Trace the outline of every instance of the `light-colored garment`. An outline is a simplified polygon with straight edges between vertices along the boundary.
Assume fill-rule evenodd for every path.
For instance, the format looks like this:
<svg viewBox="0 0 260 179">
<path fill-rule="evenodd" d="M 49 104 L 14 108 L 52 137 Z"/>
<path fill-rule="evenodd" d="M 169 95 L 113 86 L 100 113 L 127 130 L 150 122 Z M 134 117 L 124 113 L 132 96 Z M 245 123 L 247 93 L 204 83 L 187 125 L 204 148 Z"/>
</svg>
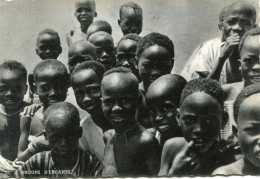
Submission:
<svg viewBox="0 0 260 179">
<path fill-rule="evenodd" d="M 84 151 L 90 152 L 91 154 L 92 155 L 97 157 L 99 161 L 103 162 L 103 158 L 104 150 L 105 146 L 103 137 L 103 133 L 102 129 L 95 124 L 92 119 L 90 115 L 88 115 L 85 119 L 81 120 L 81 125 L 83 129 L 83 133 L 82 136 L 79 141 L 79 147 Z"/>
<path fill-rule="evenodd" d="M 68 46 L 69 46 L 73 43 L 78 42 L 76 41 L 87 40 L 87 34 L 83 33 L 81 29 L 81 27 L 76 27 L 68 34 L 68 38 L 71 40 L 67 40 Z"/>
<path fill-rule="evenodd" d="M 80 114 L 80 118 L 82 119 L 87 118 L 85 117 L 89 115 L 89 114 L 78 106 L 75 96 L 74 92 L 72 87 L 71 87 L 69 88 L 68 89 L 68 94 L 66 99 L 65 102 L 68 102 L 74 105 L 78 110 Z"/>
<path fill-rule="evenodd" d="M 218 60 L 220 53 L 221 48 L 224 46 L 225 42 L 221 42 L 221 38 L 214 38 L 204 43 L 198 47 L 197 47 L 188 60 L 181 74 L 187 81 L 189 81 L 193 79 L 199 78 L 199 74 L 197 72 L 205 72 L 209 74 L 213 69 Z M 226 74 L 227 69 L 227 65 L 226 61 L 223 66 L 219 81 L 220 84 L 222 85 L 227 83 Z"/>
<path fill-rule="evenodd" d="M 70 170 L 57 170 L 56 164 L 54 160 L 55 159 L 53 156 L 51 151 L 46 151 L 38 153 L 33 156 L 28 160 L 20 167 L 16 170 L 14 174 L 16 178 L 25 177 L 35 178 L 44 177 L 52 178 L 57 177 L 83 177 L 92 176 L 90 177 L 100 176 L 101 172 L 101 164 L 95 157 L 90 155 L 87 153 L 80 150 L 78 150 L 77 161 L 74 167 Z"/>
</svg>

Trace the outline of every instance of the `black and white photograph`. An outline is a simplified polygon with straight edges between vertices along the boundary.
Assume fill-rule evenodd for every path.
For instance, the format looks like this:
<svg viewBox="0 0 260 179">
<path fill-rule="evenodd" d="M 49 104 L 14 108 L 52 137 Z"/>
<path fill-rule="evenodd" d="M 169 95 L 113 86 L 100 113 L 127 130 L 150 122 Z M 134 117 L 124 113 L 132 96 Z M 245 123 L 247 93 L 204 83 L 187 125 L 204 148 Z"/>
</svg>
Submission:
<svg viewBox="0 0 260 179">
<path fill-rule="evenodd" d="M 259 0 L 0 0 L 0 178 L 66 178 L 157 177 L 238 176 L 260 176 L 260 31 Z"/>
</svg>

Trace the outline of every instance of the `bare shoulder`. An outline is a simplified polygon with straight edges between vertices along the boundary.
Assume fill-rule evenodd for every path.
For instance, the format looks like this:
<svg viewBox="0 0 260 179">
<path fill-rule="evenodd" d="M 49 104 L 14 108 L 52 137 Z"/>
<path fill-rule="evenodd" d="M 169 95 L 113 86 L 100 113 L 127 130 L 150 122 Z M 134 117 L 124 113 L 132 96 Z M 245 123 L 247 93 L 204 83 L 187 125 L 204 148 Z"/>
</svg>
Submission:
<svg viewBox="0 0 260 179">
<path fill-rule="evenodd" d="M 188 144 L 186 140 L 182 137 L 177 137 L 169 139 L 168 139 L 165 143 L 163 147 L 163 150 L 170 150 L 175 153 L 176 153 L 182 150 L 182 148 L 186 146 Z"/>
<path fill-rule="evenodd" d="M 140 143 L 143 145 L 145 145 L 155 142 L 153 141 L 157 141 L 156 140 L 153 133 L 149 131 L 145 130 L 147 131 L 142 132 L 140 139 Z"/>
<path fill-rule="evenodd" d="M 238 95 L 242 90 L 244 86 L 244 82 L 236 82 L 238 83 L 234 83 L 226 84 L 222 85 L 222 88 L 224 92 L 226 102 L 228 100 L 235 100 Z"/>
<path fill-rule="evenodd" d="M 228 165 L 223 166 L 216 169 L 212 174 L 213 175 L 229 175 L 240 174 L 240 175 L 242 174 L 243 160 L 244 159 L 241 159 L 237 161 Z"/>
</svg>

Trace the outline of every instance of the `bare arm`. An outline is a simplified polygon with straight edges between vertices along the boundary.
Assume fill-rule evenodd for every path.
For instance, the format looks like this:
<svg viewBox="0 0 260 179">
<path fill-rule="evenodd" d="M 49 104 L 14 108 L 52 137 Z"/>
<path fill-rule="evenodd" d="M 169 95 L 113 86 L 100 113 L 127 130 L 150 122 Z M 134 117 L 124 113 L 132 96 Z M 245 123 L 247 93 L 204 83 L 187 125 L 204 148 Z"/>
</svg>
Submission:
<svg viewBox="0 0 260 179">
<path fill-rule="evenodd" d="M 158 142 L 150 132 L 144 131 L 141 137 L 141 142 L 143 153 L 145 164 L 146 168 L 150 175 L 155 176 L 155 175 L 157 176 L 159 171 L 160 155 L 160 148 Z"/>
<path fill-rule="evenodd" d="M 23 115 L 22 114 L 20 126 L 21 133 L 18 146 L 18 161 L 25 161 L 29 159 L 33 154 L 28 150 L 28 146 L 29 142 L 28 141 L 30 126 L 31 122 L 31 118 Z"/>
<path fill-rule="evenodd" d="M 238 34 L 233 34 L 233 35 L 227 38 L 226 41 L 225 45 L 221 49 L 220 55 L 217 61 L 207 78 L 210 78 L 218 81 L 220 77 L 224 64 L 228 58 L 230 58 L 231 64 L 230 68 L 228 71 L 235 73 L 234 75 L 230 75 L 232 76 L 236 75 L 238 66 L 234 66 L 232 62 L 235 60 L 234 57 L 237 58 L 235 54 L 234 56 L 234 52 L 237 53 L 235 49 L 238 48 L 238 45 L 240 41 L 240 36 L 239 38 Z M 229 81 L 230 84 L 233 81 Z"/>
</svg>

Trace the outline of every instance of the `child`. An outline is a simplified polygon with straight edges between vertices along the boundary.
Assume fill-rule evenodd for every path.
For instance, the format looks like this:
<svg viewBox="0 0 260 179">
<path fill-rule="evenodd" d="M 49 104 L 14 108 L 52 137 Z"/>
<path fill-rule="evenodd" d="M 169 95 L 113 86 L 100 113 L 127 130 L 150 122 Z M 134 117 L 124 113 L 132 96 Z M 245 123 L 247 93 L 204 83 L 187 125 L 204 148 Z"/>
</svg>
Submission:
<svg viewBox="0 0 260 179">
<path fill-rule="evenodd" d="M 48 145 L 43 139 L 42 132 L 44 128 L 42 123 L 43 121 L 43 113 L 51 104 L 65 100 L 67 96 L 67 92 L 69 85 L 69 76 L 66 67 L 60 62 L 56 60 L 44 60 L 38 64 L 34 69 L 34 79 L 35 83 L 36 93 L 39 97 L 40 102 L 42 103 L 42 107 L 35 113 L 33 117 L 23 116 L 21 118 L 21 134 L 18 149 L 18 160 L 25 161 L 31 157 L 32 155 L 40 150 L 44 150 Z M 31 139 L 32 141 L 28 147 L 28 140 Z M 36 138 L 30 136 L 36 136 Z"/>
<path fill-rule="evenodd" d="M 160 171 L 158 175 L 181 175 L 185 174 L 194 175 L 200 174 L 201 175 L 208 175 L 212 173 L 212 171 L 220 166 L 231 163 L 235 160 L 236 151 L 232 142 L 221 140 L 219 140 L 220 130 L 226 123 L 226 119 L 223 115 L 223 92 L 220 86 L 216 81 L 204 79 L 197 79 L 189 82 L 185 87 L 181 95 L 179 112 L 177 114 L 177 120 L 178 124 L 181 128 L 184 137 L 170 139 L 165 143 L 162 154 Z"/>
<path fill-rule="evenodd" d="M 152 121 L 155 131 L 154 130 L 155 135 L 158 140 L 162 148 L 166 140 L 173 137 L 181 137 L 182 135 L 180 128 L 177 123 L 176 118 L 176 111 L 179 107 L 179 103 L 182 91 L 185 86 L 187 82 L 182 76 L 169 74 L 168 75 L 164 75 L 159 78 L 152 83 L 149 87 L 146 94 L 146 98 L 147 106 L 150 112 Z"/>
<path fill-rule="evenodd" d="M 82 139 L 80 143 L 83 147 L 85 152 L 85 148 L 89 148 L 89 151 L 96 156 L 102 161 L 104 152 L 103 132 L 107 131 L 107 130 L 112 128 L 111 126 L 105 118 L 101 106 L 101 93 L 100 89 L 101 81 L 103 77 L 105 70 L 104 66 L 98 62 L 94 61 L 87 61 L 78 65 L 75 69 L 71 75 L 71 82 L 75 95 L 77 103 L 80 107 L 82 109 L 86 111 L 90 114 L 85 119 L 81 121 L 83 128 L 83 134 Z"/>
<path fill-rule="evenodd" d="M 18 145 L 20 134 L 20 113 L 23 111 L 24 107 L 28 105 L 27 103 L 23 101 L 24 96 L 27 90 L 27 84 L 26 86 L 27 76 L 27 72 L 24 66 L 20 62 L 10 60 L 6 60 L 5 62 L 0 65 L 0 125 L 0 155 L 9 160 L 13 161 L 17 157 Z"/>
<path fill-rule="evenodd" d="M 121 66 L 127 68 L 129 68 L 137 77 L 139 80 L 139 76 L 137 66 L 136 54 L 137 44 L 140 40 L 141 38 L 139 35 L 131 33 L 126 35 L 120 40 L 116 49 L 116 67 L 120 67 Z"/>
<path fill-rule="evenodd" d="M 236 138 L 236 124 L 233 117 L 233 105 L 234 101 L 239 93 L 243 90 L 242 89 L 252 84 L 258 83 L 260 82 L 259 78 L 260 74 L 259 57 L 259 51 L 260 47 L 259 43 L 260 33 L 260 28 L 258 27 L 253 29 L 252 29 L 246 33 L 243 37 L 240 42 L 239 48 L 241 63 L 242 82 L 226 84 L 222 86 L 223 89 L 225 93 L 225 102 L 229 116 L 229 120 L 232 126 L 234 131 L 233 132 L 234 137 Z"/>
<path fill-rule="evenodd" d="M 72 104 L 64 102 L 60 102 L 51 105 L 44 113 L 44 120 L 46 124 L 44 135 L 46 139 L 49 143 L 52 151 L 47 151 L 41 152 L 35 155 L 25 162 L 23 166 L 18 169 L 15 173 L 15 177 L 51 177 L 49 178 L 58 177 L 83 177 L 90 176 L 95 177 L 100 171 L 100 164 L 98 160 L 89 154 L 82 151 L 78 149 L 78 145 L 79 139 L 82 134 L 82 129 L 80 126 L 80 120 L 79 113 L 76 108 Z"/>
<path fill-rule="evenodd" d="M 137 118 L 140 123 L 146 128 L 152 127 L 152 124 L 151 124 L 148 110 L 146 109 L 145 94 L 150 84 L 154 81 L 161 76 L 166 74 L 170 74 L 173 67 L 174 61 L 174 47 L 173 43 L 167 36 L 157 33 L 151 33 L 139 40 L 137 47 L 137 53 L 138 67 L 140 78 L 143 81 L 139 84 L 139 88 L 143 99 L 142 105 L 139 108 L 137 112 Z"/>
<path fill-rule="evenodd" d="M 88 41 L 93 44 L 96 48 L 97 56 L 98 56 L 97 60 L 105 66 L 106 71 L 110 69 L 114 66 L 115 62 L 114 45 L 113 40 L 110 34 L 107 33 L 102 31 L 101 31 L 94 33 L 90 36 L 89 37 Z"/>
<path fill-rule="evenodd" d="M 57 32 L 51 29 L 43 29 L 38 35 L 37 39 L 36 52 L 39 57 L 43 60 L 48 59 L 57 59 L 60 54 L 62 53 L 62 49 L 59 36 Z"/>
<path fill-rule="evenodd" d="M 244 88 L 237 98 L 234 105 L 234 116 L 238 125 L 238 138 L 240 146 L 244 155 L 243 159 L 241 159 L 233 163 L 219 168 L 213 172 L 213 175 L 217 174 L 226 175 L 260 175 L 260 167 L 259 162 L 260 164 L 259 153 L 259 139 L 260 129 L 259 131 L 260 122 L 259 118 L 260 112 L 260 107 L 259 103 L 260 99 L 260 84 L 258 83 Z"/>
<path fill-rule="evenodd" d="M 133 2 L 129 2 L 125 4 L 123 4 L 120 8 L 119 17 L 121 18 L 118 20 L 118 24 L 123 34 L 126 35 L 130 33 L 135 33 L 139 35 L 142 31 L 143 19 L 142 8 L 137 4 Z"/>
<path fill-rule="evenodd" d="M 96 60 L 97 58 L 96 50 L 94 45 L 93 45 L 89 42 L 85 40 L 81 40 L 71 44 L 71 45 L 69 48 L 68 57 L 69 55 L 68 64 L 68 65 L 70 73 L 72 73 L 77 64 L 78 64 L 85 61 L 92 60 Z"/>
<path fill-rule="evenodd" d="M 57 59 L 60 54 L 62 53 L 62 49 L 60 41 L 60 38 L 57 32 L 51 29 L 44 29 L 38 34 L 36 46 L 36 54 L 42 59 L 40 60 L 53 59 Z M 34 81 L 33 80 L 33 75 L 31 72 L 28 77 L 29 87 L 29 93 L 30 99 L 34 100 L 34 95 L 35 93 L 33 85 Z M 32 103 L 37 103 L 34 101 L 32 101 Z"/>
<path fill-rule="evenodd" d="M 75 7 L 75 15 L 77 19 L 80 24 L 80 27 L 76 28 L 73 30 L 68 34 L 67 35 L 67 43 L 69 47 L 71 44 L 72 43 L 77 42 L 75 41 L 85 40 L 87 39 L 87 35 L 86 33 L 88 29 L 88 28 L 93 21 L 94 17 L 97 17 L 95 2 L 94 0 L 76 0 Z"/>
<path fill-rule="evenodd" d="M 138 80 L 134 74 L 132 74 L 130 70 L 122 67 L 118 67 L 110 70 L 105 73 L 101 83 L 102 103 L 102 109 L 107 120 L 111 123 L 115 130 L 115 134 L 108 138 L 106 143 L 104 155 L 102 177 L 111 176 L 130 176 L 153 175 L 158 173 L 157 167 L 159 162 L 158 143 L 151 133 L 146 131 L 141 125 L 136 122 L 135 117 L 136 108 L 140 100 L 138 93 Z"/>
<path fill-rule="evenodd" d="M 87 38 L 88 40 L 89 36 L 96 32 L 101 31 L 107 32 L 108 34 L 112 35 L 112 28 L 110 24 L 108 22 L 104 21 L 96 21 L 92 23 L 89 27 L 87 31 Z"/>
<path fill-rule="evenodd" d="M 191 62 L 188 62 L 182 73 L 188 81 L 192 78 L 196 78 L 199 76 L 195 73 L 208 73 L 204 76 L 214 79 L 219 80 L 221 85 L 229 83 L 237 82 L 241 81 L 241 74 L 239 69 L 240 65 L 239 61 L 238 45 L 241 39 L 245 32 L 255 27 L 256 19 L 256 10 L 249 2 L 236 2 L 224 8 L 221 14 L 223 17 L 220 22 L 220 28 L 222 32 L 222 38 L 213 39 L 203 44 L 191 58 Z"/>
</svg>

